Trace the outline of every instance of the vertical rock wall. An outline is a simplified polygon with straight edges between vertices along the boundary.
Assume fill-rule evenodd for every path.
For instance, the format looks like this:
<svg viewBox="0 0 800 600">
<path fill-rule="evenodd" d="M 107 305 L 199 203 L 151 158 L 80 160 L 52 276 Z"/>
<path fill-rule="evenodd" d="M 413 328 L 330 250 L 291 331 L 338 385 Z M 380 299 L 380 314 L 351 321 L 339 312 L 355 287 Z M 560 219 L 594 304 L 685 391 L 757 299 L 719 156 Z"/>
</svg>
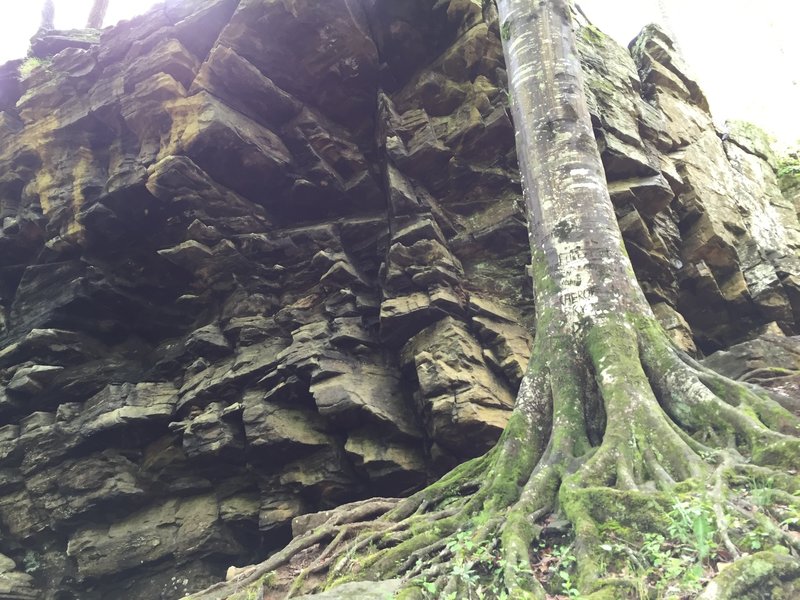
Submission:
<svg viewBox="0 0 800 600">
<path fill-rule="evenodd" d="M 220 578 L 228 564 L 250 562 L 285 542 L 291 517 L 370 494 L 402 494 L 491 445 L 504 425 L 529 353 L 533 321 L 526 235 L 496 15 L 490 3 L 467 0 L 173 0 L 102 34 L 99 43 L 70 44 L 70 34 L 37 44 L 40 54 L 64 48 L 17 81 L 16 64 L 0 69 L 0 551 L 9 598 L 173 598 Z M 768 156 L 742 134 L 723 141 L 714 129 L 705 100 L 661 31 L 647 28 L 629 53 L 591 27 L 583 28 L 581 45 L 597 133 L 627 246 L 648 299 L 677 342 L 690 350 L 710 351 L 768 327 L 794 333 L 800 310 L 797 213 L 778 191 Z"/>
</svg>

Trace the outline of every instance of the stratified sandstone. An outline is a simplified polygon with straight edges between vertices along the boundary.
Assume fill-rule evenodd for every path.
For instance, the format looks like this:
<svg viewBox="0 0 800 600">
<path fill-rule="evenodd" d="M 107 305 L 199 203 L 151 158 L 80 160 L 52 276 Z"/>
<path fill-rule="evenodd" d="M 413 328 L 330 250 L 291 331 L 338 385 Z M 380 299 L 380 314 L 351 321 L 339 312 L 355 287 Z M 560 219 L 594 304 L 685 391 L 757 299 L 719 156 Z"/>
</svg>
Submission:
<svg viewBox="0 0 800 600">
<path fill-rule="evenodd" d="M 497 20 L 491 4 L 466 0 L 171 0 L 140 17 L 104 32 L 56 32 L 33 45 L 42 63 L 18 79 L 19 61 L 0 68 L 0 596 L 7 598 L 175 598 L 223 577 L 228 565 L 251 563 L 287 541 L 292 517 L 370 495 L 402 494 L 491 445 L 502 429 L 527 361 L 534 313 L 527 267 L 529 256 Z M 582 51 L 596 130 L 627 249 L 653 308 L 678 345 L 700 355 L 768 331 L 794 335 L 800 318 L 800 234 L 796 206 L 780 194 L 769 154 L 746 132 L 732 131 L 725 140 L 715 131 L 704 96 L 661 31 L 648 27 L 628 52 L 591 27 L 582 29 Z"/>
</svg>

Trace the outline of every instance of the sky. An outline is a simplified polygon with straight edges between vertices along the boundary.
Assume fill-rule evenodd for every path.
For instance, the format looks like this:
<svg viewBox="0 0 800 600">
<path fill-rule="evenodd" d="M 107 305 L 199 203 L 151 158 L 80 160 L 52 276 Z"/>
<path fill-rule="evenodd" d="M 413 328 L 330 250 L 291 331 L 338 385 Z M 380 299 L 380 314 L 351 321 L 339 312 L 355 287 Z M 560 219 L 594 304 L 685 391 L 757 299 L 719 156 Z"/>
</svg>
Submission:
<svg viewBox="0 0 800 600">
<path fill-rule="evenodd" d="M 750 121 L 762 127 L 776 139 L 778 148 L 797 146 L 800 141 L 800 36 L 796 32 L 800 18 L 800 0 L 661 0 L 668 12 L 671 29 L 687 62 L 707 95 L 717 122 L 721 123 L 730 118 Z M 601 29 L 625 46 L 648 22 L 662 22 L 657 0 L 577 0 L 590 19 Z M 37 30 L 42 0 L 0 0 L 0 63 L 26 55 L 29 37 Z M 56 0 L 56 28 L 83 27 L 88 16 L 92 0 Z M 105 24 L 110 25 L 145 11 L 158 0 L 111 0 Z"/>
<path fill-rule="evenodd" d="M 29 40 L 38 28 L 43 0 L 0 0 L 0 64 L 13 59 L 22 57 L 26 54 Z M 92 0 L 55 0 L 56 9 L 55 16 L 55 27 L 59 29 L 79 28 L 85 26 L 92 4 Z M 107 25 L 114 24 L 123 19 L 128 19 L 145 11 L 159 1 L 157 0 L 110 0 L 105 23 Z"/>
<path fill-rule="evenodd" d="M 686 62 L 709 99 L 712 113 L 719 124 L 729 119 L 750 121 L 760 126 L 776 139 L 778 149 L 800 146 L 800 36 L 797 32 L 800 21 L 800 1 L 794 0 L 663 0 L 670 21 L 667 26 L 675 37 Z M 657 0 L 576 0 L 590 20 L 599 28 L 624 45 L 634 38 L 646 22 L 662 22 Z"/>
</svg>

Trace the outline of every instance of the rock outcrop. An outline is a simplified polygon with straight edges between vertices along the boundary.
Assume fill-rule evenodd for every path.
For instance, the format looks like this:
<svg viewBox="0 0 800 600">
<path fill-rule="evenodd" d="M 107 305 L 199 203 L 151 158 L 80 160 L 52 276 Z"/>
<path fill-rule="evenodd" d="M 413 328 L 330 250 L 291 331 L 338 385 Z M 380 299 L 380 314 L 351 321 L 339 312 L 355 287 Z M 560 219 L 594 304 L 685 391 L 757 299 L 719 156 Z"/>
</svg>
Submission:
<svg viewBox="0 0 800 600">
<path fill-rule="evenodd" d="M 103 32 L 98 42 L 85 35 L 58 35 L 59 46 L 35 44 L 39 64 L 20 79 L 17 62 L 0 68 L 0 593 L 5 598 L 175 598 L 224 577 L 227 565 L 251 563 L 287 541 L 292 517 L 370 495 L 402 494 L 491 445 L 503 427 L 529 355 L 535 312 L 526 268 L 529 258 L 497 19 L 491 4 L 467 0 L 170 0 L 140 17 Z M 675 342 L 694 354 L 707 353 L 767 331 L 795 335 L 800 321 L 800 231 L 796 206 L 780 194 L 770 156 L 747 132 L 717 135 L 703 94 L 662 31 L 647 27 L 628 52 L 589 25 L 582 29 L 582 55 L 597 133 L 625 241 L 646 295 Z"/>
</svg>

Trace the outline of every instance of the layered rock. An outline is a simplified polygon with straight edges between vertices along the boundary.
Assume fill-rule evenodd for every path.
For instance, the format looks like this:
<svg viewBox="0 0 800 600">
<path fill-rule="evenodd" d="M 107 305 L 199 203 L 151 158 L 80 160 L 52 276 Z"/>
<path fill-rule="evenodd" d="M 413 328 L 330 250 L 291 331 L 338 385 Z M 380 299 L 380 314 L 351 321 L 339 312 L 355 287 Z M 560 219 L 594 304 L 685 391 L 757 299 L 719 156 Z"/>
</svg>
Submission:
<svg viewBox="0 0 800 600">
<path fill-rule="evenodd" d="M 703 361 L 705 365 L 730 378 L 750 384 L 756 384 L 768 390 L 778 402 L 796 414 L 800 414 L 800 337 L 786 337 L 772 333 L 735 345 L 724 351 L 717 352 Z"/>
<path fill-rule="evenodd" d="M 584 27 L 582 44 L 590 92 L 601 131 L 599 137 L 612 193 L 626 245 L 645 293 L 673 338 L 687 350 L 712 351 L 745 337 L 756 335 L 772 322 L 786 333 L 797 332 L 800 231 L 796 211 L 779 190 L 770 150 L 752 127 L 733 127 L 730 133 L 716 133 L 706 99 L 677 54 L 671 41 L 655 27 L 649 26 L 631 45 L 632 61 L 615 44 L 594 29 Z M 687 322 L 695 339 L 690 342 Z"/>
<path fill-rule="evenodd" d="M 453 464 L 488 449 L 503 428 L 529 355 L 534 312 L 526 267 L 529 258 L 497 20 L 491 3 L 369 0 L 172 0 L 87 42 L 85 36 L 60 35 L 63 48 L 18 81 L 15 65 L 0 70 L 0 548 L 7 557 L 8 598 L 174 598 L 224 576 L 228 564 L 250 563 L 286 541 L 292 517 L 369 495 L 405 494 Z M 762 327 L 794 334 L 800 309 L 797 214 L 779 193 L 768 155 L 742 134 L 718 137 L 702 93 L 661 31 L 647 28 L 629 53 L 588 25 L 582 31 L 582 51 L 597 133 L 626 244 L 649 301 L 678 345 L 702 353 L 757 334 Z"/>
</svg>

